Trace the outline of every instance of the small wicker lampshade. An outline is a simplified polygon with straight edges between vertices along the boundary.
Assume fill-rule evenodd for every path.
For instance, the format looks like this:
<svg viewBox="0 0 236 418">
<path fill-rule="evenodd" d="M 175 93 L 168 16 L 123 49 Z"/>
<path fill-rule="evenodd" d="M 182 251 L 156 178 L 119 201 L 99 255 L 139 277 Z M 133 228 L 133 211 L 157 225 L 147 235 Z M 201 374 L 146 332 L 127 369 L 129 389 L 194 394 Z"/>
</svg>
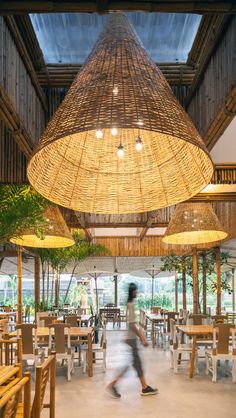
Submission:
<svg viewBox="0 0 236 418">
<path fill-rule="evenodd" d="M 42 239 L 36 235 L 34 230 L 25 231 L 18 237 L 13 237 L 10 241 L 15 244 L 22 246 L 38 248 L 59 248 L 68 247 L 74 245 L 74 241 L 62 215 L 57 207 L 50 207 L 45 210 L 44 216 L 46 220 L 46 224 L 44 232 L 44 237 Z"/>
<path fill-rule="evenodd" d="M 225 232 L 213 210 L 212 206 L 208 203 L 185 203 L 177 205 L 169 224 L 162 241 L 168 244 L 183 245 L 190 245 L 205 244 L 225 239 L 229 235 Z"/>
<path fill-rule="evenodd" d="M 53 116 L 41 138 L 40 142 L 28 165 L 28 177 L 30 182 L 38 192 L 57 204 L 79 211 L 97 213 L 135 213 L 154 210 L 186 200 L 202 190 L 209 182 L 213 173 L 213 164 L 204 143 L 190 119 L 178 102 L 163 75 L 147 54 L 125 15 L 115 13 L 110 16 L 107 26 L 98 39 L 83 68 L 77 76 L 64 100 Z M 117 153 L 118 147 L 120 155 L 124 154 L 122 159 Z"/>
</svg>

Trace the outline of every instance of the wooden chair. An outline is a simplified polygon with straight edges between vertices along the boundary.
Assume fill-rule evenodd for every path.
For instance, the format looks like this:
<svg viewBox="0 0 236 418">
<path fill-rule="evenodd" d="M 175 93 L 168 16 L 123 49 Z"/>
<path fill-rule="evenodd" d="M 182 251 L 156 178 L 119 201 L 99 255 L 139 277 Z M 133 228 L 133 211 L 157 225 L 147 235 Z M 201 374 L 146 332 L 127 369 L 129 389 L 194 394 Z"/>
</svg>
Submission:
<svg viewBox="0 0 236 418">
<path fill-rule="evenodd" d="M 170 318 L 170 343 L 171 365 L 171 369 L 174 369 L 174 373 L 177 374 L 179 370 L 179 368 L 186 364 L 186 362 L 189 364 L 191 357 L 192 351 L 192 347 L 191 343 L 185 343 L 181 341 L 181 337 L 178 333 L 177 331 L 176 322 L 174 319 Z M 195 361 L 195 369 L 198 374 L 198 353 L 196 350 Z"/>
<path fill-rule="evenodd" d="M 201 325 L 209 323 L 209 317 L 206 316 L 208 315 L 200 314 L 191 314 L 188 316 L 187 323 L 188 324 L 197 325 Z"/>
<path fill-rule="evenodd" d="M 0 418 L 17 418 L 17 412 L 22 395 L 22 389 L 24 393 L 23 408 L 23 414 L 24 418 L 30 418 L 30 414 L 31 386 L 30 373 L 27 372 L 22 379 L 21 379 L 8 390 L 3 395 L 0 399 Z"/>
<path fill-rule="evenodd" d="M 162 336 L 163 342 L 163 348 L 165 351 L 167 346 L 166 345 L 168 339 L 170 341 L 171 330 L 170 329 L 170 319 L 173 319 L 177 321 L 179 315 L 178 312 L 173 311 L 169 311 L 169 312 L 164 313 L 164 324 Z"/>
<path fill-rule="evenodd" d="M 8 319 L 1 319 L 0 322 L 0 338 L 4 336 L 4 335 L 8 335 L 9 331 L 9 324 Z"/>
<path fill-rule="evenodd" d="M 102 329 L 102 333 L 101 337 L 100 342 L 96 344 L 92 344 L 92 349 L 94 357 L 94 362 L 101 361 L 103 362 L 103 370 L 105 373 L 106 369 L 106 350 L 107 346 L 106 331 L 106 319 L 101 322 Z M 83 372 L 85 373 L 87 368 L 88 360 L 88 355 L 87 346 L 84 345 L 83 348 L 86 349 L 85 354 L 85 359 L 83 355 Z"/>
<path fill-rule="evenodd" d="M 40 353 L 39 355 L 38 345 L 37 330 L 37 326 L 34 324 L 18 324 L 16 327 L 17 333 L 17 337 L 22 339 L 22 359 L 28 362 L 32 361 L 34 365 L 39 359 Z"/>
<path fill-rule="evenodd" d="M 212 382 L 217 382 L 217 366 L 218 360 L 231 361 L 232 363 L 232 381 L 236 384 L 236 349 L 235 330 L 235 326 L 232 324 L 216 324 L 213 331 L 213 348 L 205 351 L 206 359 L 206 374 L 212 373 Z M 231 337 L 232 339 L 232 350 L 231 347 Z"/>
<path fill-rule="evenodd" d="M 0 365 L 14 365 L 17 363 L 21 363 L 22 361 L 22 343 L 21 338 L 14 338 L 12 339 L 0 340 Z"/>
<path fill-rule="evenodd" d="M 228 319 L 228 323 L 231 324 L 236 324 L 236 313 L 228 312 L 227 315 Z"/>
<path fill-rule="evenodd" d="M 161 307 L 159 306 L 152 306 L 151 309 L 151 313 L 155 314 L 159 314 L 161 310 Z"/>
<path fill-rule="evenodd" d="M 22 318 L 25 323 L 28 323 L 26 322 L 30 323 L 30 305 L 26 305 L 25 308 L 24 314 L 23 314 Z"/>
<path fill-rule="evenodd" d="M 211 317 L 213 321 L 213 324 L 226 323 L 228 323 L 228 316 L 226 315 L 214 315 Z"/>
<path fill-rule="evenodd" d="M 62 361 L 62 365 L 66 360 L 67 366 L 67 377 L 69 382 L 71 379 L 71 374 L 74 373 L 74 353 L 71 348 L 70 325 L 58 323 L 59 324 L 55 324 L 49 325 L 49 355 L 53 350 L 56 354 L 56 360 Z M 67 329 L 67 337 L 65 332 Z M 66 339 L 67 341 L 65 345 Z"/>
</svg>

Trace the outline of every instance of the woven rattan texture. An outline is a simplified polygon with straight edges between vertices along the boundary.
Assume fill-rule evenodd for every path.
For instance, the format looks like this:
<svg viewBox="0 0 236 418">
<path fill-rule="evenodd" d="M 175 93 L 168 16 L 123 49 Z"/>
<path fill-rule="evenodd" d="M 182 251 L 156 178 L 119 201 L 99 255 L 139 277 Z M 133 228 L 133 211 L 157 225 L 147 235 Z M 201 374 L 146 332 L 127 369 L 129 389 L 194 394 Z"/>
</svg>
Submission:
<svg viewBox="0 0 236 418">
<path fill-rule="evenodd" d="M 63 217 L 60 211 L 57 207 L 50 207 L 46 209 L 44 214 L 46 222 L 44 233 L 42 239 L 36 235 L 35 230 L 31 229 L 27 231 L 22 231 L 21 237 L 13 237 L 10 241 L 15 244 L 28 247 L 41 248 L 61 248 L 70 246 L 74 245 L 74 241 Z"/>
<path fill-rule="evenodd" d="M 49 199 L 63 206 L 86 212 L 103 213 L 134 213 L 154 210 L 188 199 L 204 188 L 211 178 L 213 171 L 213 165 L 203 142 L 193 124 L 173 94 L 162 73 L 150 59 L 126 17 L 116 12 L 110 18 L 107 26 L 99 38 L 81 71 L 76 78 L 64 100 L 49 123 L 28 166 L 28 179 L 40 193 Z M 141 152 L 137 152 L 134 144 L 139 134 L 144 145 Z M 117 148 L 121 140 L 124 147 L 124 156 L 121 160 L 117 155 Z M 103 137 L 99 140 L 95 134 L 97 129 L 103 130 Z M 111 136 L 111 130 L 114 126 L 119 131 L 116 136 Z"/>
<path fill-rule="evenodd" d="M 219 221 L 210 203 L 199 203 L 185 203 L 177 205 L 164 236 L 163 241 L 169 244 L 184 245 L 195 245 L 209 243 L 224 240 L 227 236 L 227 235 Z"/>
</svg>

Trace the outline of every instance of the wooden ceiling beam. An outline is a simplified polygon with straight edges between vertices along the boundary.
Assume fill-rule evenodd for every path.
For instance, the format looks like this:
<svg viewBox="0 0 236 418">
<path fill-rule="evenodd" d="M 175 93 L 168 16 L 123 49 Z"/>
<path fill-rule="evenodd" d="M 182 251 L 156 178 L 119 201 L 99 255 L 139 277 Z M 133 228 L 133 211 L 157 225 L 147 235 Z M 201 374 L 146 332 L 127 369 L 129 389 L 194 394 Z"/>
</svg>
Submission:
<svg viewBox="0 0 236 418">
<path fill-rule="evenodd" d="M 121 0 L 117 1 L 113 0 L 80 0 L 71 0 L 67 2 L 64 2 L 60 0 L 41 1 L 23 0 L 1 0 L 0 5 L 0 13 L 5 14 L 45 13 L 68 12 L 83 12 L 92 13 L 90 12 L 105 13 L 111 11 L 134 11 L 157 12 L 201 13 L 236 13 L 236 6 L 235 1 L 219 0 L 214 1 L 210 0 L 157 0 L 147 1 L 134 0 L 127 1 Z"/>
<path fill-rule="evenodd" d="M 46 86 L 55 87 L 69 87 L 77 74 L 81 69 L 83 65 L 75 64 L 47 64 L 47 66 L 42 68 L 37 71 L 37 75 L 40 85 L 44 87 Z M 191 66 L 184 63 L 160 63 L 156 65 L 160 68 L 170 85 L 191 85 L 192 82 L 195 76 L 196 70 Z"/>
<path fill-rule="evenodd" d="M 90 243 L 92 241 L 93 237 L 87 226 L 86 227 L 85 213 L 76 211 L 74 211 L 74 215 L 75 214 L 79 224 L 84 231 L 87 239 Z M 72 226 L 67 223 L 70 228 Z M 78 228 L 78 225 L 77 226 Z"/>
</svg>

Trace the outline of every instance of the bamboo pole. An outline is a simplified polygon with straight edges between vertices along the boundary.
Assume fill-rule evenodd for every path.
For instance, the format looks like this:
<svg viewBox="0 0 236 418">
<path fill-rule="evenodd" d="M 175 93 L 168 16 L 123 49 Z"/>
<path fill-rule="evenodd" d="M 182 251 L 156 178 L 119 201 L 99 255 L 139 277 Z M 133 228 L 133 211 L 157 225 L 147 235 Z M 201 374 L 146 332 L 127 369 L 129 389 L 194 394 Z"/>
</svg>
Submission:
<svg viewBox="0 0 236 418">
<path fill-rule="evenodd" d="M 206 314 L 207 308 L 207 294 L 206 289 L 207 291 L 206 280 L 206 264 L 205 266 L 206 260 L 206 255 L 204 252 L 202 255 L 202 266 L 203 284 L 203 314 Z"/>
<path fill-rule="evenodd" d="M 186 270 L 185 266 L 183 266 L 182 271 L 182 288 L 183 304 L 183 309 L 187 310 L 187 300 L 186 283 Z"/>
<path fill-rule="evenodd" d="M 217 315 L 221 315 L 221 294 L 222 290 L 221 277 L 221 272 L 220 255 L 220 250 L 219 246 L 216 250 L 216 267 L 217 285 L 217 302 L 216 311 Z"/>
<path fill-rule="evenodd" d="M 175 275 L 175 311 L 178 312 L 178 272 L 176 272 Z"/>
<path fill-rule="evenodd" d="M 19 246 L 17 248 L 17 271 L 18 289 L 18 298 L 17 302 L 18 310 L 17 322 L 18 324 L 22 323 L 22 248 L 23 247 Z"/>
<path fill-rule="evenodd" d="M 198 277 L 198 261 L 197 250 L 195 249 L 194 248 L 192 257 L 193 259 L 193 313 L 196 314 L 198 313 L 199 305 L 199 296 Z"/>
<path fill-rule="evenodd" d="M 235 268 L 232 268 L 232 309 L 234 313 L 235 311 Z"/>
<path fill-rule="evenodd" d="M 35 303 L 35 321 L 36 319 L 36 314 L 37 314 L 40 302 L 40 261 L 39 257 L 35 257 L 34 262 L 34 285 Z"/>
</svg>

